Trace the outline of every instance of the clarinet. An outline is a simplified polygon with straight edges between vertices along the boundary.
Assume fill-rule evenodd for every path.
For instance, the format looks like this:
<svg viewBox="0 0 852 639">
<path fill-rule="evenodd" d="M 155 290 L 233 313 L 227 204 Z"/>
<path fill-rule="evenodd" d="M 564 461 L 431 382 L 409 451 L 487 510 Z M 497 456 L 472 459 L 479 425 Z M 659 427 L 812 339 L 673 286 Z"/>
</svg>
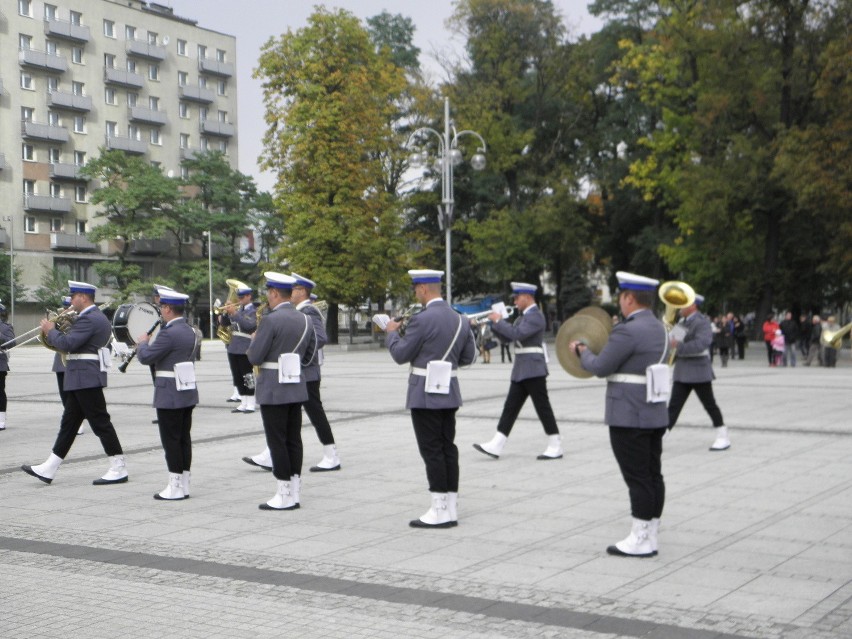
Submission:
<svg viewBox="0 0 852 639">
<path fill-rule="evenodd" d="M 133 349 L 129 356 L 118 368 L 119 372 L 125 373 L 129 365 L 135 357 L 137 353 L 137 348 Z M 150 337 L 152 333 L 156 330 L 156 328 L 162 324 L 162 320 L 158 319 L 154 323 L 151 327 L 147 332 L 146 335 Z"/>
</svg>

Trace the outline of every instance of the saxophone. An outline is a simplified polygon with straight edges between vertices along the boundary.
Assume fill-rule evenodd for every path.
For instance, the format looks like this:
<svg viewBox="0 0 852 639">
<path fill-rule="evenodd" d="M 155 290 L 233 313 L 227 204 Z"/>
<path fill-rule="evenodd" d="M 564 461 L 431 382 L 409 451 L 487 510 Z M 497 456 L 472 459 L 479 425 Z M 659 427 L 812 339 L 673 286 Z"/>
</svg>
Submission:
<svg viewBox="0 0 852 639">
<path fill-rule="evenodd" d="M 250 390 L 254 390 L 256 386 L 256 381 L 259 375 L 260 370 L 260 366 L 254 366 L 252 372 L 244 375 L 244 385 Z M 260 324 L 263 316 L 268 308 L 268 303 L 264 302 L 259 305 L 256 311 L 256 324 L 255 333 Z"/>
</svg>

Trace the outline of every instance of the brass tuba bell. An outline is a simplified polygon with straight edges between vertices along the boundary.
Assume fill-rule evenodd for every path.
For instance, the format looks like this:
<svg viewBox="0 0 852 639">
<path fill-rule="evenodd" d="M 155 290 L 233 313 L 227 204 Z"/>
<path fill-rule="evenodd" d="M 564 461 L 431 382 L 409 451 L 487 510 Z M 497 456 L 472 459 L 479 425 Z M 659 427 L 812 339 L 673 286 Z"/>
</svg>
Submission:
<svg viewBox="0 0 852 639">
<path fill-rule="evenodd" d="M 836 349 L 841 349 L 843 338 L 852 331 L 852 321 L 850 323 L 837 330 L 833 331 L 824 329 L 821 334 L 821 345 Z"/>
<path fill-rule="evenodd" d="M 660 287 L 658 293 L 660 299 L 665 305 L 666 309 L 663 318 L 663 322 L 669 330 L 674 326 L 677 320 L 677 311 L 692 305 L 695 301 L 696 294 L 692 287 L 684 282 L 680 281 L 669 281 L 663 283 Z"/>
</svg>

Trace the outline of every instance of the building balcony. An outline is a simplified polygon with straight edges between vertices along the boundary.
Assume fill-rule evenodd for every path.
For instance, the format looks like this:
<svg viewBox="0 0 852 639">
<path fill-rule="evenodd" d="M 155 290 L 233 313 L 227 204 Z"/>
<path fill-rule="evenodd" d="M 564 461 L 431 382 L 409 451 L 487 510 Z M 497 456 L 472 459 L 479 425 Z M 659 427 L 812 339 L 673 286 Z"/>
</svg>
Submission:
<svg viewBox="0 0 852 639">
<path fill-rule="evenodd" d="M 144 78 L 139 74 L 125 70 L 108 67 L 104 67 L 104 83 L 112 85 L 127 88 L 141 89 L 144 85 Z"/>
<path fill-rule="evenodd" d="M 91 96 L 79 95 L 60 91 L 48 92 L 47 101 L 47 105 L 52 108 L 69 110 L 79 112 L 88 112 L 92 110 L 93 106 L 93 102 Z"/>
<path fill-rule="evenodd" d="M 139 122 L 160 126 L 168 124 L 168 120 L 166 112 L 149 108 L 147 107 L 136 106 L 128 108 L 128 117 L 130 121 Z"/>
<path fill-rule="evenodd" d="M 33 49 L 21 49 L 19 52 L 19 62 L 21 66 L 31 67 L 36 69 L 62 73 L 66 71 L 68 63 L 65 57 Z"/>
<path fill-rule="evenodd" d="M 54 37 L 78 43 L 86 43 L 90 41 L 91 35 L 89 27 L 87 26 L 72 23 L 68 21 L 53 18 L 44 20 L 44 32 L 46 36 Z"/>
<path fill-rule="evenodd" d="M 107 148 L 111 150 L 120 150 L 132 154 L 143 154 L 147 152 L 148 148 L 147 142 L 132 138 L 113 135 L 107 135 L 106 142 Z"/>
<path fill-rule="evenodd" d="M 190 86 L 179 86 L 179 97 L 183 100 L 206 104 L 212 103 L 215 99 L 215 95 L 212 90 L 205 88 Z"/>
<path fill-rule="evenodd" d="M 179 150 L 180 160 L 193 160 L 203 153 L 200 149 L 190 148 L 182 148 Z"/>
<path fill-rule="evenodd" d="M 50 242 L 50 250 L 61 251 L 90 252 L 98 252 L 98 245 L 92 242 L 84 235 L 77 235 L 62 233 L 51 233 Z"/>
<path fill-rule="evenodd" d="M 129 252 L 134 255 L 151 256 L 161 255 L 166 252 L 172 247 L 168 240 L 160 239 L 138 239 L 131 241 Z"/>
<path fill-rule="evenodd" d="M 213 120 L 204 120 L 199 123 L 199 129 L 201 133 L 221 137 L 232 137 L 236 132 L 235 127 L 232 123 Z"/>
<path fill-rule="evenodd" d="M 150 60 L 163 62 L 166 58 L 166 50 L 164 46 L 149 43 L 144 41 L 136 40 L 127 41 L 126 50 L 127 55 L 141 57 Z"/>
<path fill-rule="evenodd" d="M 43 124 L 30 121 L 22 121 L 22 135 L 25 139 L 64 143 L 68 142 L 70 135 L 66 127 Z"/>
<path fill-rule="evenodd" d="M 234 65 L 230 63 L 205 58 L 201 58 L 199 61 L 199 72 L 225 77 L 232 77 L 234 74 Z"/>
<path fill-rule="evenodd" d="M 56 213 L 67 214 L 71 212 L 72 206 L 72 200 L 68 198 L 63 198 L 50 196 L 30 195 L 24 196 L 24 209 L 29 212 Z"/>
<path fill-rule="evenodd" d="M 64 163 L 51 163 L 49 166 L 49 170 L 50 178 L 57 181 L 64 180 L 88 182 L 87 178 L 81 176 L 80 171 L 82 167 L 74 164 Z"/>
</svg>

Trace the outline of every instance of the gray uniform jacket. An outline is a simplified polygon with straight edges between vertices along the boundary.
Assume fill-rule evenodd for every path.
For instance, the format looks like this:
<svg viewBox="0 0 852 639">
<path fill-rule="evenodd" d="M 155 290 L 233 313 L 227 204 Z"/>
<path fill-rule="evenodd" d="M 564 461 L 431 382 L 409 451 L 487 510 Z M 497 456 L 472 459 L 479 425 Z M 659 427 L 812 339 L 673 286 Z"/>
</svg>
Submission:
<svg viewBox="0 0 852 639">
<path fill-rule="evenodd" d="M 516 349 L 531 347 L 543 347 L 543 340 L 546 324 L 545 319 L 537 304 L 527 308 L 512 325 L 505 321 L 500 321 L 492 324 L 492 332 L 506 339 L 515 342 L 516 356 L 513 365 L 511 376 L 511 382 L 518 382 L 526 379 L 548 376 L 548 368 L 543 353 L 519 353 Z"/>
<path fill-rule="evenodd" d="M 232 341 L 226 346 L 226 352 L 230 354 L 245 354 L 247 351 L 251 342 L 250 334 L 254 332 L 257 326 L 256 312 L 257 308 L 255 304 L 251 303 L 244 306 L 238 311 L 234 317 L 227 316 L 233 329 Z"/>
<path fill-rule="evenodd" d="M 64 379 L 64 391 L 70 391 L 107 386 L 107 372 L 100 372 L 100 362 L 96 359 L 75 359 L 74 354 L 96 355 L 99 349 L 108 345 L 112 337 L 112 327 L 110 321 L 96 306 L 92 305 L 80 313 L 69 329 L 67 336 L 55 328 L 48 333 L 48 343 L 61 351 L 69 354 Z"/>
<path fill-rule="evenodd" d="M 588 349 L 582 351 L 581 360 L 583 368 L 601 377 L 617 374 L 637 375 L 644 377 L 646 368 L 661 361 L 667 349 L 668 335 L 662 322 L 657 319 L 650 310 L 642 310 L 634 313 L 624 321 L 614 326 L 607 343 L 597 356 Z M 646 403 L 646 387 L 644 383 L 631 383 L 608 381 L 606 390 L 605 413 L 605 423 L 611 426 L 653 429 L 667 426 L 669 420 L 666 402 Z"/>
<path fill-rule="evenodd" d="M 411 317 L 404 336 L 400 336 L 397 331 L 388 333 L 386 343 L 393 360 L 399 364 L 410 363 L 413 368 L 425 369 L 429 361 L 441 359 L 451 344 L 461 321 L 462 325 L 455 343 L 444 361 L 451 362 L 454 371 L 461 365 L 467 365 L 473 362 L 476 356 L 475 338 L 465 317 L 456 312 L 442 298 L 430 303 L 419 313 Z M 434 409 L 457 408 L 463 405 L 458 380 L 453 376 L 449 395 L 425 393 L 425 375 L 409 374 L 409 382 L 406 404 L 406 409 Z"/>
<path fill-rule="evenodd" d="M 0 322 L 0 345 L 12 341 L 12 343 L 7 344 L 5 348 L 9 348 L 15 345 L 14 344 L 15 334 L 12 325 L 6 322 Z M 0 352 L 0 372 L 7 372 L 10 370 L 8 365 L 9 359 L 8 354 L 4 352 Z"/>
<path fill-rule="evenodd" d="M 261 405 L 278 405 L 306 402 L 308 397 L 304 368 L 298 383 L 283 384 L 278 381 L 278 359 L 280 354 L 295 352 L 300 356 L 303 368 L 313 359 L 316 348 L 316 338 L 310 318 L 297 310 L 288 301 L 279 305 L 263 317 L 247 352 L 248 359 L 255 366 L 266 364 L 275 365 L 269 368 L 261 367 L 256 382 L 255 394 L 257 403 Z"/>
<path fill-rule="evenodd" d="M 66 368 L 62 361 L 61 353 L 57 352 L 54 356 L 52 367 L 51 371 L 56 373 L 57 372 L 65 372 Z"/>
<path fill-rule="evenodd" d="M 693 383 L 711 382 L 715 377 L 711 364 L 709 351 L 713 338 L 712 328 L 708 317 L 697 311 L 678 324 L 686 328 L 686 334 L 682 342 L 678 344 L 673 376 L 674 382 Z"/>
<path fill-rule="evenodd" d="M 304 368 L 303 373 L 306 382 L 320 381 L 321 377 L 321 365 L 320 367 L 321 350 L 326 344 L 328 340 L 323 318 L 319 310 L 312 305 L 310 301 L 306 300 L 298 305 L 296 308 L 311 319 L 316 337 L 316 352 L 310 364 Z"/>
<path fill-rule="evenodd" d="M 141 364 L 154 366 L 155 371 L 173 372 L 175 364 L 193 360 L 196 336 L 194 331 L 183 316 L 172 320 L 161 329 L 153 342 L 140 343 L 137 348 L 137 358 Z M 193 389 L 178 391 L 174 377 L 164 377 L 156 376 L 154 382 L 154 394 L 153 407 L 160 409 L 177 409 L 195 406 L 199 400 L 198 389 Z"/>
</svg>

